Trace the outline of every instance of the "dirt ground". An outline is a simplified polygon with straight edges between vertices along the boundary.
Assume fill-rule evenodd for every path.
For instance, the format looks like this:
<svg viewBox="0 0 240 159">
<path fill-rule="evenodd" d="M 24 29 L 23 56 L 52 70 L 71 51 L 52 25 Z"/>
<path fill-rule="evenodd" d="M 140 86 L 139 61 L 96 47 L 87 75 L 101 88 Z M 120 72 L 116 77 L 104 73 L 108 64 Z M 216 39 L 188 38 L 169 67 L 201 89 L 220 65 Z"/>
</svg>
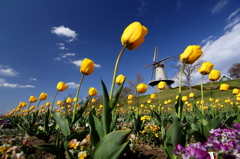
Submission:
<svg viewBox="0 0 240 159">
<path fill-rule="evenodd" d="M 165 159 L 164 151 L 158 146 L 141 145 L 138 147 L 138 151 L 135 153 L 134 153 L 131 151 L 130 150 L 124 154 L 123 159 Z M 44 151 L 38 149 L 32 146 L 33 145 L 41 145 L 45 144 L 44 141 L 39 139 L 35 137 L 31 137 L 30 140 L 30 144 L 29 142 L 30 147 L 28 150 L 28 154 L 30 154 L 26 157 L 29 159 L 54 159 L 55 157 L 51 154 Z"/>
</svg>

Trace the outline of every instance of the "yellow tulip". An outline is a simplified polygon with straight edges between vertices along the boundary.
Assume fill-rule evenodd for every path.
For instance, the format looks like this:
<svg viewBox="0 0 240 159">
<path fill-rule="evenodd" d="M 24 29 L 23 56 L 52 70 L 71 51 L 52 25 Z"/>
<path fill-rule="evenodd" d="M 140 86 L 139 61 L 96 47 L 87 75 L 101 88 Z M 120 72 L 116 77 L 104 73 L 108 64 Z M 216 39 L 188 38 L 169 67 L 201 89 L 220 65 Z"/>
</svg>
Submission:
<svg viewBox="0 0 240 159">
<path fill-rule="evenodd" d="M 51 105 L 50 101 L 49 103 L 48 101 L 45 105 L 48 107 Z"/>
<path fill-rule="evenodd" d="M 168 101 L 164 101 L 164 104 L 168 104 Z"/>
<path fill-rule="evenodd" d="M 43 105 L 40 106 L 41 109 L 45 109 L 45 106 Z"/>
<path fill-rule="evenodd" d="M 155 99 L 156 95 L 157 94 L 151 94 L 150 97 L 150 99 Z"/>
<path fill-rule="evenodd" d="M 99 93 L 98 92 L 95 88 L 91 87 L 90 86 L 88 93 L 90 96 L 95 96 Z"/>
<path fill-rule="evenodd" d="M 172 103 L 172 99 L 171 101 L 169 98 L 168 103 Z"/>
<path fill-rule="evenodd" d="M 140 93 L 145 93 L 148 87 L 146 84 L 142 83 L 141 83 L 137 85 L 137 91 Z"/>
<path fill-rule="evenodd" d="M 121 74 L 117 76 L 116 81 L 117 84 L 120 85 L 122 84 L 126 77 L 123 75 Z"/>
<path fill-rule="evenodd" d="M 105 106 L 102 105 L 100 105 L 99 108 L 101 109 Z"/>
<path fill-rule="evenodd" d="M 30 96 L 29 101 L 31 103 L 33 103 L 37 101 L 38 99 L 36 97 L 32 96 Z"/>
<path fill-rule="evenodd" d="M 214 65 L 213 64 L 209 62 L 206 62 L 202 64 L 202 65 L 198 70 L 198 72 L 202 74 L 202 75 L 206 75 L 210 73 Z"/>
<path fill-rule="evenodd" d="M 195 93 L 194 95 L 194 93 L 190 93 L 189 96 L 190 98 L 194 98 Z"/>
<path fill-rule="evenodd" d="M 56 87 L 57 89 L 58 90 L 62 92 L 63 91 L 67 89 L 68 88 L 67 85 L 63 82 L 59 82 Z"/>
<path fill-rule="evenodd" d="M 92 103 L 95 103 L 97 100 L 94 98 L 92 98 Z"/>
<path fill-rule="evenodd" d="M 80 72 L 85 75 L 89 75 L 93 73 L 94 69 L 94 62 L 91 60 L 87 58 L 85 58 L 82 62 L 81 66 L 80 67 Z"/>
<path fill-rule="evenodd" d="M 216 99 L 215 102 L 218 103 L 221 101 L 218 99 Z"/>
<path fill-rule="evenodd" d="M 213 102 L 214 100 L 214 98 L 209 98 L 209 101 Z"/>
<path fill-rule="evenodd" d="M 158 89 L 163 90 L 166 86 L 167 85 L 166 82 L 162 81 L 161 80 L 158 84 Z"/>
<path fill-rule="evenodd" d="M 130 100 L 129 99 L 128 104 L 132 105 L 134 103 L 132 102 L 134 101 Z"/>
<path fill-rule="evenodd" d="M 57 105 L 60 106 L 62 106 L 62 101 L 58 100 L 60 101 L 57 101 Z"/>
<path fill-rule="evenodd" d="M 218 80 L 219 79 L 221 74 L 220 71 L 216 70 L 211 70 L 210 74 L 209 75 L 209 80 L 214 81 Z"/>
<path fill-rule="evenodd" d="M 142 107 L 140 108 L 144 108 L 144 104 L 139 105 Z"/>
<path fill-rule="evenodd" d="M 41 93 L 39 97 L 40 100 L 46 100 L 48 95 L 48 94 L 45 93 Z"/>
<path fill-rule="evenodd" d="M 134 96 L 131 94 L 129 95 L 128 96 L 128 100 L 133 100 Z"/>
<path fill-rule="evenodd" d="M 147 103 L 150 104 L 151 102 L 151 100 L 147 100 Z"/>
<path fill-rule="evenodd" d="M 69 97 L 66 99 L 66 103 L 70 104 L 71 102 L 72 104 L 73 99 Z"/>
<path fill-rule="evenodd" d="M 221 84 L 220 86 L 220 90 L 223 91 L 227 91 L 229 89 L 230 85 L 226 84 Z"/>
<path fill-rule="evenodd" d="M 238 97 L 236 97 L 236 101 L 240 101 L 240 96 Z"/>
<path fill-rule="evenodd" d="M 203 53 L 200 46 L 195 45 L 191 45 L 189 46 L 188 46 L 180 56 L 180 60 L 184 63 L 189 64 L 193 64 L 202 54 Z"/>
<path fill-rule="evenodd" d="M 188 96 L 182 96 L 182 101 L 184 101 L 184 102 L 188 100 Z"/>
<path fill-rule="evenodd" d="M 21 104 L 22 107 L 26 107 L 27 105 L 27 103 L 23 102 Z"/>
<path fill-rule="evenodd" d="M 138 22 L 134 22 L 130 24 L 124 31 L 121 37 L 121 41 L 122 45 L 127 47 L 129 50 L 133 50 L 140 46 L 144 41 L 144 38 L 148 32 L 148 29 L 144 26 L 143 26 Z"/>
<path fill-rule="evenodd" d="M 240 90 L 236 88 L 235 89 L 234 88 L 232 92 L 235 96 L 236 95 L 240 93 Z"/>
</svg>

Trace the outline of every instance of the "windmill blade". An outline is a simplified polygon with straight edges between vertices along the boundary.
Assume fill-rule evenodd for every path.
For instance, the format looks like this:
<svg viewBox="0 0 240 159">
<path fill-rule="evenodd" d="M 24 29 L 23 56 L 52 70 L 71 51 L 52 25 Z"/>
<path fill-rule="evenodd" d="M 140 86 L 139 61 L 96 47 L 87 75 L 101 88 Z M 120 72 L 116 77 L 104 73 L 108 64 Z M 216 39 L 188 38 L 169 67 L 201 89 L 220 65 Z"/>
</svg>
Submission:
<svg viewBox="0 0 240 159">
<path fill-rule="evenodd" d="M 153 58 L 153 62 L 155 63 L 158 57 L 158 47 L 155 47 L 154 57 Z"/>
<path fill-rule="evenodd" d="M 143 68 L 145 68 L 155 64 L 156 63 L 152 63 L 152 64 L 144 66 Z"/>
<path fill-rule="evenodd" d="M 153 79 L 154 71 L 154 67 L 153 65 L 152 70 L 151 81 Z"/>
<path fill-rule="evenodd" d="M 160 63 L 166 62 L 166 60 L 170 59 L 170 57 L 167 57 L 155 63 L 159 63 L 162 62 Z"/>
</svg>

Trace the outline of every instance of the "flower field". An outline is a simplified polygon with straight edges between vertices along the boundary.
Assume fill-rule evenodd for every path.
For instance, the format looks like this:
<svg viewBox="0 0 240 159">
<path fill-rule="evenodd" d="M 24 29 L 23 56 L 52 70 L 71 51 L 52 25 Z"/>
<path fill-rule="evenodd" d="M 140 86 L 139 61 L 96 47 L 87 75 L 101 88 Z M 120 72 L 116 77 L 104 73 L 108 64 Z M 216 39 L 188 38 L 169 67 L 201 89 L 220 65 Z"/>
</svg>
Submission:
<svg viewBox="0 0 240 159">
<path fill-rule="evenodd" d="M 198 86 L 193 86 L 194 93 L 191 93 L 182 86 L 182 73 L 186 65 L 194 63 L 203 53 L 200 46 L 192 45 L 187 47 L 180 57 L 182 64 L 182 69 L 180 73 L 179 87 L 175 89 L 166 89 L 166 83 L 161 81 L 158 85 L 159 93 L 143 96 L 142 94 L 146 92 L 148 88 L 147 84 L 141 83 L 136 87 L 138 94 L 136 97 L 130 94 L 125 101 L 118 100 L 125 82 L 125 75 L 117 75 L 118 64 L 123 53 L 126 49 L 131 51 L 136 49 L 144 42 L 144 38 L 148 32 L 147 28 L 143 26 L 138 22 L 134 22 L 127 27 L 122 34 L 121 41 L 123 48 L 120 52 L 115 64 L 110 92 L 103 81 L 101 81 L 102 90 L 98 90 L 92 87 L 89 88 L 88 94 L 89 98 L 84 102 L 79 102 L 79 96 L 81 92 L 81 86 L 85 78 L 90 78 L 92 73 L 94 73 L 94 62 L 86 57 L 82 62 L 80 69 L 81 76 L 75 98 L 68 98 L 64 101 L 54 101 L 57 95 L 64 92 L 69 87 L 63 82 L 59 82 L 56 86 L 56 93 L 51 102 L 43 103 L 48 97 L 47 93 L 40 93 L 39 97 L 30 96 L 28 102 L 20 102 L 18 106 L 8 114 L 1 118 L 0 123 L 0 159 L 42 158 L 73 159 L 77 158 L 84 159 L 153 158 L 164 158 L 171 159 L 182 158 L 186 159 L 191 158 L 201 159 L 226 158 L 240 158 L 240 118 L 239 114 L 240 100 L 239 80 L 231 81 L 231 85 L 225 82 L 220 83 L 216 82 L 220 77 L 220 72 L 214 69 L 214 65 L 209 62 L 203 63 L 198 72 L 202 75 L 202 83 Z M 95 97 L 99 91 L 103 93 L 103 103 L 97 105 Z M 210 84 L 202 84 L 206 74 L 211 82 Z M 142 152 L 144 147 L 153 153 L 150 153 Z"/>
</svg>

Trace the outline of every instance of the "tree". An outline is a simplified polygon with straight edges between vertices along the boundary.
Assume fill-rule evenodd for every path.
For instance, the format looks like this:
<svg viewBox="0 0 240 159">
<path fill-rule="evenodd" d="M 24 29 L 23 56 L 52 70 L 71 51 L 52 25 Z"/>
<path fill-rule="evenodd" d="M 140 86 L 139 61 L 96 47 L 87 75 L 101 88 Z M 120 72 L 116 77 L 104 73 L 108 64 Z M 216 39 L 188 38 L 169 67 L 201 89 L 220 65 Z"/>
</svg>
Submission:
<svg viewBox="0 0 240 159">
<path fill-rule="evenodd" d="M 192 87 L 191 86 L 191 82 L 192 74 L 196 72 L 199 68 L 200 66 L 201 68 L 202 63 L 206 62 L 200 58 L 195 62 L 196 63 L 190 64 L 185 65 L 184 72 L 183 70 L 183 75 L 185 78 L 186 79 L 182 81 L 184 85 L 187 85 L 185 86 L 189 87 L 191 93 L 193 93 Z M 178 72 L 174 75 L 178 80 L 179 75 L 178 75 L 182 67 L 182 64 L 179 59 L 180 55 L 181 54 L 176 54 L 178 55 L 174 55 L 170 58 L 175 62 L 176 62 L 176 65 L 172 65 L 172 68 L 174 68 L 178 70 Z"/>
<path fill-rule="evenodd" d="M 230 77 L 235 78 L 240 78 L 240 63 L 235 63 L 228 69 L 228 73 L 230 74 Z"/>
<path fill-rule="evenodd" d="M 141 73 L 137 73 L 136 76 L 136 80 L 129 80 L 127 81 L 130 89 L 132 90 L 131 93 L 132 95 L 136 96 L 137 94 L 136 86 L 144 81 L 144 78 Z"/>
</svg>

